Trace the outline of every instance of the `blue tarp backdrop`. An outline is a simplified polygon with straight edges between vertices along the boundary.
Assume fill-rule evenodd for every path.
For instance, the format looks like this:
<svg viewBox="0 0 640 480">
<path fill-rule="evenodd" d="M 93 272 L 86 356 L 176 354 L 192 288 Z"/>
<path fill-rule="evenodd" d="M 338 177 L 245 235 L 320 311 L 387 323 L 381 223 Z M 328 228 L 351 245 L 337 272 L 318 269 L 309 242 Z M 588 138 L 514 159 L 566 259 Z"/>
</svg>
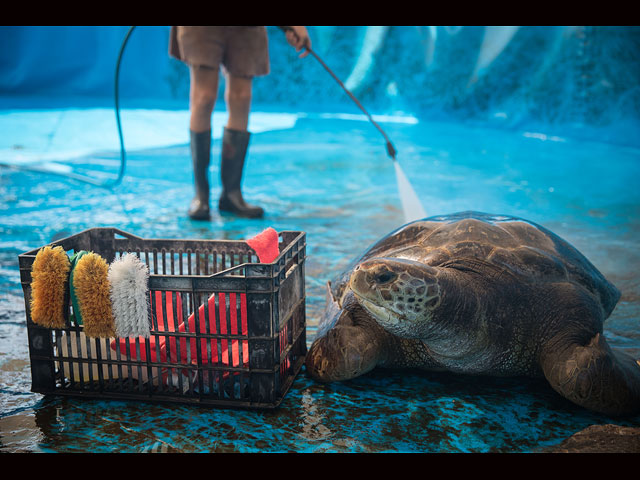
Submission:
<svg viewBox="0 0 640 480">
<path fill-rule="evenodd" d="M 489 122 L 504 127 L 516 127 L 524 123 L 567 127 L 577 131 L 586 126 L 601 129 L 604 140 L 634 143 L 640 114 L 640 27 L 512 27 L 374 26 L 370 27 L 318 26 L 309 28 L 314 49 L 371 112 L 378 113 L 404 112 L 422 118 Z M 129 26 L 98 26 L 34 27 L 0 26 L 0 94 L 3 107 L 27 107 L 112 105 L 116 57 Z M 300 60 L 277 27 L 268 27 L 272 73 L 255 81 L 254 107 L 282 111 L 335 111 L 359 113 L 346 95 L 311 56 Z M 188 108 L 188 70 L 182 63 L 168 57 L 169 26 L 141 26 L 132 33 L 121 66 L 121 104 L 125 107 L 165 108 Z"/>
<path fill-rule="evenodd" d="M 312 55 L 301 60 L 277 27 L 268 27 L 271 73 L 255 80 L 249 130 L 252 134 L 242 178 L 243 198 L 266 209 L 262 220 L 220 214 L 222 134 L 228 118 L 222 94 L 213 114 L 210 166 L 211 222 L 192 221 L 186 214 L 195 189 L 189 127 L 189 68 L 168 56 L 169 26 L 137 26 L 128 41 L 120 72 L 121 138 L 114 112 L 114 77 L 117 58 L 128 26 L 0 27 L 0 452 L 363 452 L 539 452 L 592 425 L 639 426 L 640 417 L 614 418 L 583 409 L 556 393 L 544 379 L 502 378 L 432 372 L 377 370 L 348 382 L 317 383 L 304 371 L 297 376 L 278 410 L 212 409 L 190 405 L 113 401 L 103 387 L 142 392 L 147 384 L 133 380 L 152 367 L 124 368 L 112 382 L 101 382 L 103 374 L 88 374 L 96 356 L 73 369 L 64 350 L 105 352 L 110 341 L 53 333 L 49 340 L 56 345 L 52 382 L 83 389 L 81 399 L 34 393 L 27 323 L 29 303 L 21 284 L 29 274 L 19 269 L 18 255 L 92 228 L 109 226 L 145 239 L 247 240 L 267 228 L 305 232 L 304 299 L 306 346 L 316 338 L 326 306 L 327 284 L 343 272 L 367 247 L 406 222 L 402 201 L 413 190 L 428 216 L 473 210 L 520 217 L 544 226 L 569 242 L 621 291 L 621 299 L 601 330 L 610 345 L 640 360 L 640 188 L 640 27 L 325 26 L 309 27 L 313 48 L 385 129 L 398 152 L 397 163 L 389 160 L 382 136 Z M 256 371 L 240 369 L 226 380 L 214 362 L 174 369 L 160 393 L 183 385 L 191 399 L 225 397 Z M 175 274 L 186 259 L 189 274 L 211 272 L 238 255 L 187 251 L 187 257 L 162 248 L 140 254 L 156 273 Z M 184 315 L 198 309 L 199 299 L 191 291 Z M 111 185 L 121 170 L 125 175 L 115 188 L 97 188 L 94 183 Z M 32 370 L 43 379 L 42 361 Z"/>
</svg>

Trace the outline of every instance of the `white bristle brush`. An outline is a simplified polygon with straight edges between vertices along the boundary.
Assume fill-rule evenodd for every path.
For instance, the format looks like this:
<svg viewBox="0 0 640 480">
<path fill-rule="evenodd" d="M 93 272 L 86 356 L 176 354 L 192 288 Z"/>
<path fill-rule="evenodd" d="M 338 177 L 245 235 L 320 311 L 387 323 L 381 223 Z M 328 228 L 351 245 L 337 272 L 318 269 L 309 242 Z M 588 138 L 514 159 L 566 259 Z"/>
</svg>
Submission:
<svg viewBox="0 0 640 480">
<path fill-rule="evenodd" d="M 149 269 L 135 254 L 127 253 L 110 264 L 108 275 L 110 286 L 110 295 L 117 337 L 141 336 L 148 338 L 150 333 L 149 316 L 149 292 L 148 287 Z"/>
</svg>

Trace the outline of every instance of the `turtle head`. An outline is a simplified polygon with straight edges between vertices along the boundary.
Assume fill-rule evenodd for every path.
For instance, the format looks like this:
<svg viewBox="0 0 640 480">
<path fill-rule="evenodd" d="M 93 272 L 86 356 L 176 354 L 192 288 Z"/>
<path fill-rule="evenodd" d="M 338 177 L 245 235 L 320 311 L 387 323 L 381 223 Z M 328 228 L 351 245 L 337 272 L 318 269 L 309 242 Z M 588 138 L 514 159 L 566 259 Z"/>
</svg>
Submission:
<svg viewBox="0 0 640 480">
<path fill-rule="evenodd" d="M 415 261 L 393 258 L 373 258 L 365 261 L 356 266 L 351 276 L 349 285 L 361 304 L 381 326 L 391 333 L 404 338 L 422 338 L 428 329 L 434 310 L 440 303 L 440 287 L 436 277 L 437 269 Z"/>
</svg>

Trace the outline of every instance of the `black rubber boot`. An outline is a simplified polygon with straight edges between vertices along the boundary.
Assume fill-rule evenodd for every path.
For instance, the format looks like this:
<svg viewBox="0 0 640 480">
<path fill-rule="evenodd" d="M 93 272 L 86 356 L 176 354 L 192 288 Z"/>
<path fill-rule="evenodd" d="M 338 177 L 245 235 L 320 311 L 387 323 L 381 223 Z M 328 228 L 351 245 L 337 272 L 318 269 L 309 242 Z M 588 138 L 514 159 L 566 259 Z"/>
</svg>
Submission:
<svg viewBox="0 0 640 480">
<path fill-rule="evenodd" d="M 211 134 L 211 130 L 204 132 L 196 132 L 190 131 L 191 153 L 193 165 L 195 192 L 195 196 L 192 201 L 188 213 L 189 217 L 196 220 L 210 220 L 209 191 L 208 170 L 210 162 Z"/>
<path fill-rule="evenodd" d="M 246 154 L 249 142 L 250 132 L 230 129 L 225 127 L 222 140 L 221 169 L 222 193 L 219 200 L 219 210 L 222 212 L 232 213 L 239 216 L 250 218 L 261 218 L 264 214 L 264 210 L 260 207 L 248 204 L 244 201 L 241 191 L 241 183 Z"/>
</svg>

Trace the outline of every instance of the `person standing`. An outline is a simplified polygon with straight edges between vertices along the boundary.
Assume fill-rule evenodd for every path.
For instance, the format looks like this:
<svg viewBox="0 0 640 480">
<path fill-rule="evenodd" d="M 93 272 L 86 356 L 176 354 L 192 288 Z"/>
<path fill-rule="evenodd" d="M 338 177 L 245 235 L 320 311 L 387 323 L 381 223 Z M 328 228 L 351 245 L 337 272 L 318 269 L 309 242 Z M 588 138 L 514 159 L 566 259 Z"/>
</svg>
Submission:
<svg viewBox="0 0 640 480">
<path fill-rule="evenodd" d="M 189 218 L 207 221 L 210 217 L 208 169 L 210 162 L 211 134 L 211 119 L 217 96 L 220 66 L 225 76 L 226 84 L 224 96 L 229 120 L 223 130 L 220 167 L 222 191 L 218 203 L 219 211 L 249 218 L 260 218 L 265 214 L 262 208 L 245 202 L 241 190 L 242 177 L 250 136 L 247 130 L 252 98 L 252 78 L 270 73 L 267 32 L 265 26 L 171 26 L 169 55 L 187 64 L 190 72 L 190 144 L 194 176 L 195 194 L 188 211 Z M 287 42 L 298 51 L 304 48 L 311 48 L 311 42 L 305 26 L 291 26 L 286 31 Z M 306 56 L 309 51 L 303 51 L 300 57 Z"/>
</svg>

